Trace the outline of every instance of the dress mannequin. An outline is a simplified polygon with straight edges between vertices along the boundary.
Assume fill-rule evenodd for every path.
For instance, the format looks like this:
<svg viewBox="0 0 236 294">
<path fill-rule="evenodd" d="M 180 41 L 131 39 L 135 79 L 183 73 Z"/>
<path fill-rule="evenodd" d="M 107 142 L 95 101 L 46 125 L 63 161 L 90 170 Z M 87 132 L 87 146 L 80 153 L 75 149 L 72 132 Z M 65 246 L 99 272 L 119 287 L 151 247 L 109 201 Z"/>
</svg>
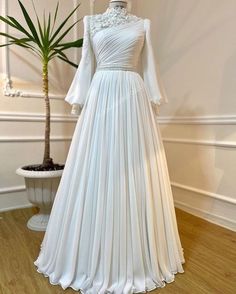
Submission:
<svg viewBox="0 0 236 294">
<path fill-rule="evenodd" d="M 128 8 L 127 7 L 127 1 L 121 1 L 111 0 L 109 3 L 109 7 L 113 8 L 118 7 Z"/>
</svg>

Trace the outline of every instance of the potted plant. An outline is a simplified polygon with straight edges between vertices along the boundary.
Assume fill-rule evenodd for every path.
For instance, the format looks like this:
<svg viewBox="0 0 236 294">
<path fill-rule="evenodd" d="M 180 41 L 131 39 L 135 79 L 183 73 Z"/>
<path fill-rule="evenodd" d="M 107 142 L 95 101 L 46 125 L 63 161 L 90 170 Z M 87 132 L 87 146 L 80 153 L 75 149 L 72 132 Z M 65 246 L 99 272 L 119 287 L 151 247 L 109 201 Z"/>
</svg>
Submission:
<svg viewBox="0 0 236 294">
<path fill-rule="evenodd" d="M 14 45 L 16 45 L 30 50 L 40 58 L 42 67 L 42 90 L 44 94 L 45 106 L 46 111 L 45 116 L 45 128 L 44 151 L 43 159 L 42 163 L 23 166 L 19 167 L 15 172 L 19 175 L 24 176 L 28 199 L 33 204 L 39 207 L 39 213 L 30 218 L 27 225 L 31 230 L 45 231 L 48 221 L 50 212 L 63 170 L 65 164 L 60 164 L 54 163 L 50 155 L 50 110 L 49 85 L 48 66 L 51 60 L 57 57 L 71 65 L 77 68 L 77 65 L 70 61 L 64 51 L 73 48 L 82 47 L 83 39 L 79 39 L 71 42 L 64 42 L 64 38 L 81 19 L 76 20 L 72 24 L 65 28 L 69 20 L 76 11 L 80 5 L 79 3 L 60 24 L 55 29 L 58 12 L 59 4 L 58 1 L 56 7 L 53 17 L 49 11 L 48 17 L 43 16 L 43 21 L 39 20 L 34 4 L 33 3 L 36 19 L 36 26 L 33 22 L 29 14 L 20 0 L 18 0 L 19 5 L 25 21 L 26 27 L 12 16 L 0 16 L 0 21 L 5 23 L 22 34 L 22 38 L 17 38 L 13 35 L 0 32 L 0 35 L 6 37 L 6 43 L 0 45 L 0 47 Z"/>
</svg>

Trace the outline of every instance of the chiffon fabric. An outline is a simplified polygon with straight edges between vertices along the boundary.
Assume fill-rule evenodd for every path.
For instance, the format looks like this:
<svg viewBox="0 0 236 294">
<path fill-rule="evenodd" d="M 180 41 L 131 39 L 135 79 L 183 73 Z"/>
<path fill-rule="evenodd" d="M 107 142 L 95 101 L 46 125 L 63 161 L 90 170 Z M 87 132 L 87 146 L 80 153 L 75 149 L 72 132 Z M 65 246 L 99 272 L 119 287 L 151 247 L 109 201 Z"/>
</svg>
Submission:
<svg viewBox="0 0 236 294">
<path fill-rule="evenodd" d="M 58 284 L 64 289 L 69 287 L 86 294 L 102 294 L 109 293 L 120 294 L 141 293 L 164 287 L 175 280 L 175 274 L 184 272 L 183 265 L 185 261 L 178 230 L 165 152 L 158 124 L 157 125 L 151 101 L 157 105 L 168 102 L 154 59 L 151 39 L 149 19 L 140 19 L 139 21 L 101 29 L 92 36 L 89 28 L 90 16 L 84 16 L 84 40 L 81 60 L 65 100 L 72 105 L 81 104 L 83 108 L 77 121 L 59 187 L 53 205 L 47 228 L 41 246 L 40 252 L 35 264 L 38 272 L 49 278 L 50 283 L 54 285 Z M 140 61 L 142 65 L 142 75 L 136 70 Z"/>
</svg>

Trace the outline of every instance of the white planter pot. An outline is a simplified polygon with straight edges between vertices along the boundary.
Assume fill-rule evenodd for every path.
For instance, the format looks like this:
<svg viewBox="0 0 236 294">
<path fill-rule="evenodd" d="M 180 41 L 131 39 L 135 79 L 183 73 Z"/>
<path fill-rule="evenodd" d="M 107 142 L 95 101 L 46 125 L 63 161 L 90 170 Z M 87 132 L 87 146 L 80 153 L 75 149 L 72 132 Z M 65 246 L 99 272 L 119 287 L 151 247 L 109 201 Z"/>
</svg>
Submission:
<svg viewBox="0 0 236 294">
<path fill-rule="evenodd" d="M 30 218 L 27 223 L 27 227 L 32 230 L 39 231 L 45 231 L 47 226 L 53 202 L 59 185 L 63 170 L 47 171 L 31 171 L 22 169 L 20 166 L 15 172 L 19 175 L 24 176 L 27 193 L 28 200 L 35 206 L 39 207 L 39 213 L 38 213 Z"/>
</svg>

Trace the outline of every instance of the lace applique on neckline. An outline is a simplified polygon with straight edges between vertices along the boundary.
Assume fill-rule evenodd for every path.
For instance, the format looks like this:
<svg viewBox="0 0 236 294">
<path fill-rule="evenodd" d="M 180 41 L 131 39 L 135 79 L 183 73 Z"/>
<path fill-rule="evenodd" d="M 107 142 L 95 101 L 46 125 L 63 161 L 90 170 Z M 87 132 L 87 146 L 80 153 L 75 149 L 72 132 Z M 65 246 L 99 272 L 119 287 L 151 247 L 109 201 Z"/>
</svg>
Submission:
<svg viewBox="0 0 236 294">
<path fill-rule="evenodd" d="M 141 20 L 141 18 L 128 12 L 127 8 L 121 7 L 115 7 L 117 8 L 112 7 L 108 7 L 106 11 L 104 13 L 100 14 L 91 15 L 90 24 L 90 30 L 91 36 L 94 36 L 96 32 L 106 28 L 118 26 L 122 24 L 135 22 L 139 20 Z"/>
</svg>

